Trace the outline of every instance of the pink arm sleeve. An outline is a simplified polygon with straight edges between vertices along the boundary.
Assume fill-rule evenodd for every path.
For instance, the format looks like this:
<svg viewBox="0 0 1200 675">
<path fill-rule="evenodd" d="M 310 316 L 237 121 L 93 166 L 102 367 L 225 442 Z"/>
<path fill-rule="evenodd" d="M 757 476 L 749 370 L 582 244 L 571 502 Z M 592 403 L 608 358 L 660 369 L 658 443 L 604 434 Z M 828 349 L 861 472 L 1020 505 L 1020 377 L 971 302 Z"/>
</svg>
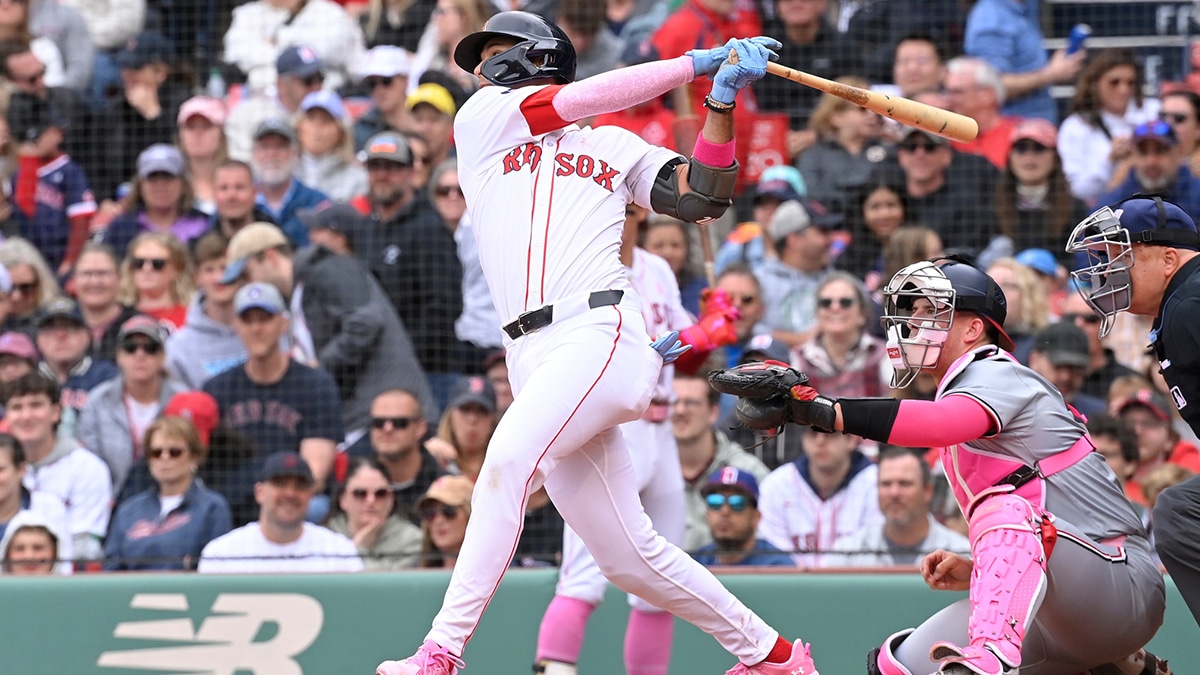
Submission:
<svg viewBox="0 0 1200 675">
<path fill-rule="evenodd" d="M 910 447 L 943 447 L 982 438 L 999 430 L 997 421 L 978 400 L 965 395 L 952 395 L 936 401 L 903 400 L 887 442 L 892 444 Z"/>
<path fill-rule="evenodd" d="M 656 98 L 677 87 L 692 81 L 694 77 L 694 69 L 691 57 L 685 55 L 673 59 L 651 62 L 605 72 L 561 87 L 554 95 L 553 108 L 562 119 L 571 122 L 592 116 L 626 109 Z"/>
</svg>

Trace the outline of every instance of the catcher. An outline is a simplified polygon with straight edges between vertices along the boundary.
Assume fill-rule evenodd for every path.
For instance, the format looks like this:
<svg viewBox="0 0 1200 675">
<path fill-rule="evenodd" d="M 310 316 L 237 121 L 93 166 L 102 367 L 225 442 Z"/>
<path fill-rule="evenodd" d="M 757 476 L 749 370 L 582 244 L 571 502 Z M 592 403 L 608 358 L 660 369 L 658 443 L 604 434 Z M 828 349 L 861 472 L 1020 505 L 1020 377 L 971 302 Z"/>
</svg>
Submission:
<svg viewBox="0 0 1200 675">
<path fill-rule="evenodd" d="M 920 571 L 934 590 L 969 590 L 969 598 L 948 606 L 917 627 L 895 633 L 868 657 L 868 675 L 925 675 L 930 672 L 969 675 L 1035 675 L 1166 672 L 1165 663 L 1140 650 L 1161 626 L 1165 605 L 1164 583 L 1141 523 L 1101 455 L 1095 453 L 1083 421 L 1050 383 L 1009 355 L 1014 345 L 1002 328 L 1007 314 L 1004 293 L 991 277 L 960 260 L 947 258 L 913 264 L 900 270 L 883 289 L 888 354 L 895 369 L 892 387 L 904 387 L 924 370 L 940 381 L 934 401 L 876 398 L 831 400 L 807 385 L 807 376 L 778 362 L 749 364 L 709 375 L 716 390 L 740 396 L 736 411 L 745 425 L 766 430 L 791 422 L 904 446 L 938 447 L 953 491 L 970 527 L 971 558 L 937 550 L 923 560 Z"/>
</svg>

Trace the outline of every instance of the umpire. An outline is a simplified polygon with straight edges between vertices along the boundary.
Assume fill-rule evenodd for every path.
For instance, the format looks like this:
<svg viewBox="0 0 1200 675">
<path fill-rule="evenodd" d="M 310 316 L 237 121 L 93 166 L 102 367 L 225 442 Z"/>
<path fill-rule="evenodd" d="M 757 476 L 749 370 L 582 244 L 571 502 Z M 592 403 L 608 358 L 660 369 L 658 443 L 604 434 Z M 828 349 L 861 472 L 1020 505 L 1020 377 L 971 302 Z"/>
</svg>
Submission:
<svg viewBox="0 0 1200 675">
<path fill-rule="evenodd" d="M 1200 235 L 1192 218 L 1179 207 L 1156 196 L 1139 196 L 1100 209 L 1076 226 L 1067 245 L 1067 253 L 1087 253 L 1089 265 L 1073 273 L 1082 297 L 1103 317 L 1101 337 L 1107 333 L 1116 314 L 1122 311 L 1156 317 L 1150 337 L 1172 400 L 1193 430 L 1200 435 Z M 1200 475 L 1161 493 L 1153 510 L 1154 536 L 1159 556 L 1176 583 L 1194 617 L 1200 624 Z"/>
</svg>

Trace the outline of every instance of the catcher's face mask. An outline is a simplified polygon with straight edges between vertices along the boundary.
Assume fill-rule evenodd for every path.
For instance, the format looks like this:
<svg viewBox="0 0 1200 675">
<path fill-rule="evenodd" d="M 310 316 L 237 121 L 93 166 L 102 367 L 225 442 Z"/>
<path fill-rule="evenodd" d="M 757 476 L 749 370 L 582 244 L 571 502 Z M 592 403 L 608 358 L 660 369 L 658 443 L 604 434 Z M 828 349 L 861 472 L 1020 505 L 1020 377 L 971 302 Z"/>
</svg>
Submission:
<svg viewBox="0 0 1200 675">
<path fill-rule="evenodd" d="M 1094 212 L 1075 227 L 1066 246 L 1067 253 L 1086 252 L 1089 265 L 1072 273 L 1079 292 L 1088 305 L 1102 317 L 1100 336 L 1104 337 L 1112 327 L 1116 314 L 1129 309 L 1131 304 L 1131 284 L 1130 269 L 1134 263 L 1133 251 L 1128 230 L 1123 227 L 1119 219 L 1120 213 L 1106 206 Z"/>
<path fill-rule="evenodd" d="M 953 320 L 955 292 L 950 282 L 940 268 L 932 262 L 922 261 L 901 269 L 883 289 L 884 307 L 881 322 L 887 334 L 887 352 L 894 370 L 891 383 L 892 388 L 903 388 L 913 381 L 920 370 L 936 367 Z"/>
</svg>

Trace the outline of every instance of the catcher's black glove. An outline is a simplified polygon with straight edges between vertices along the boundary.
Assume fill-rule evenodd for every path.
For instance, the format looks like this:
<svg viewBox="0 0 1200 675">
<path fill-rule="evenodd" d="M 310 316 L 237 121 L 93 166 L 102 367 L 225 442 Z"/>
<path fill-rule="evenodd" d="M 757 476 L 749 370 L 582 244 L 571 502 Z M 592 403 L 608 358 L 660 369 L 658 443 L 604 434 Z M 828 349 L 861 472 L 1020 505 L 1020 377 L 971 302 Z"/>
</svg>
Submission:
<svg viewBox="0 0 1200 675">
<path fill-rule="evenodd" d="M 746 364 L 730 369 L 712 372 L 709 376 L 710 384 L 718 391 L 739 396 L 736 412 L 739 420 L 749 428 L 760 430 L 775 429 L 789 422 L 813 427 L 828 432 L 834 431 L 836 417 L 835 400 L 822 396 L 809 385 L 807 375 L 780 362 L 766 361 Z"/>
</svg>

